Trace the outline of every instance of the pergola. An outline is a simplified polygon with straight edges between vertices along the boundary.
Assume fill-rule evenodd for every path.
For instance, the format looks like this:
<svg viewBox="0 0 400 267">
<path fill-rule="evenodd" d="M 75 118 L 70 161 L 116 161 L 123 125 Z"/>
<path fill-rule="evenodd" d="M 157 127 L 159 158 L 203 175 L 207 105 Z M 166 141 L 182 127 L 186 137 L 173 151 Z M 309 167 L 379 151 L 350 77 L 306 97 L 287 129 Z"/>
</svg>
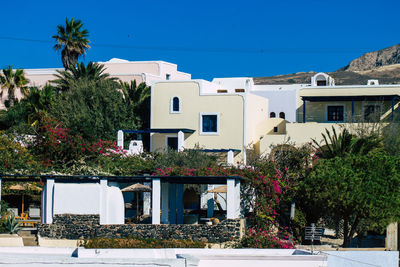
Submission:
<svg viewBox="0 0 400 267">
<path fill-rule="evenodd" d="M 44 194 L 42 200 L 42 223 L 52 223 L 53 219 L 53 213 L 54 187 L 55 183 L 73 183 L 77 184 L 94 183 L 100 184 L 101 190 L 104 194 L 109 183 L 151 183 L 152 187 L 152 196 L 151 200 L 152 214 L 152 224 L 183 224 L 183 184 L 227 184 L 227 219 L 235 219 L 240 217 L 240 181 L 244 178 L 237 176 L 152 176 L 148 175 L 128 176 L 99 176 L 77 175 L 20 175 L 0 174 L 0 201 L 1 199 L 1 182 L 44 182 Z M 100 197 L 100 222 L 102 225 L 102 215 L 107 214 L 107 197 Z M 207 207 L 214 209 L 213 202 Z"/>
</svg>

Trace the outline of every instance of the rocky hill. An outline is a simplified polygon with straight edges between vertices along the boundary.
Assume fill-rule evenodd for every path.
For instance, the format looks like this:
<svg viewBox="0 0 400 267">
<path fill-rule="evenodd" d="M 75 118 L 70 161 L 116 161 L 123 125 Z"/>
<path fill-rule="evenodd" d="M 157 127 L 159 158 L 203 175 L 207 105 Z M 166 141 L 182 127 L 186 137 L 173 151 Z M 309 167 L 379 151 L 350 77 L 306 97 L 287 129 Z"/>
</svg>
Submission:
<svg viewBox="0 0 400 267">
<path fill-rule="evenodd" d="M 378 67 L 395 64 L 400 64 L 400 44 L 373 52 L 369 52 L 357 58 L 350 62 L 351 63 L 338 71 L 344 70 L 347 71 L 360 71 L 371 70 Z"/>
<path fill-rule="evenodd" d="M 358 58 L 354 59 L 350 64 L 334 72 L 327 73 L 335 78 L 336 85 L 346 85 L 367 84 L 368 79 L 378 79 L 380 84 L 400 84 L 400 44 L 391 47 L 376 51 L 367 53 Z M 301 72 L 292 74 L 267 77 L 258 77 L 254 78 L 255 84 L 282 84 L 305 83 L 310 83 L 312 76 L 316 74 L 316 72 Z"/>
</svg>

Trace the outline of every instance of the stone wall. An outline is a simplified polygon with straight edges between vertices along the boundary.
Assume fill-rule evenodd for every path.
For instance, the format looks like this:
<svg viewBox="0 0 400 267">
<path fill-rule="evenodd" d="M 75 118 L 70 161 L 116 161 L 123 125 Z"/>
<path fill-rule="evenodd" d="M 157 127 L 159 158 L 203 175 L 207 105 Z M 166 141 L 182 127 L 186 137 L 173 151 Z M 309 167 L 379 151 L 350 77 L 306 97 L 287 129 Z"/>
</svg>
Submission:
<svg viewBox="0 0 400 267">
<path fill-rule="evenodd" d="M 54 215 L 53 224 L 38 224 L 38 234 L 42 237 L 57 239 L 85 239 L 98 237 L 117 238 L 132 237 L 162 239 L 191 239 L 195 241 L 201 241 L 215 243 L 220 243 L 233 240 L 237 240 L 242 237 L 244 230 L 244 219 L 228 220 L 223 220 L 220 224 L 211 226 L 203 224 L 196 225 L 182 224 L 161 225 L 143 224 L 104 225 L 99 225 L 99 215 L 81 215 L 64 214 L 60 215 Z"/>
</svg>

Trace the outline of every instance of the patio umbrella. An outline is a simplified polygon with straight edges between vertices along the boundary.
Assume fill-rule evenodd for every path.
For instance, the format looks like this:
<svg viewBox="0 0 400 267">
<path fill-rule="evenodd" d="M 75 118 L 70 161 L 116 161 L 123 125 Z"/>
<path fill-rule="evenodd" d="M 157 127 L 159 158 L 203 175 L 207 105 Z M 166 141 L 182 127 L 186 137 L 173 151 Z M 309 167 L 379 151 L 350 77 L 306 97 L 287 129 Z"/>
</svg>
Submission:
<svg viewBox="0 0 400 267">
<path fill-rule="evenodd" d="M 222 210 L 222 208 L 218 200 L 217 195 L 219 195 L 225 202 L 226 204 L 226 199 L 219 193 L 227 193 L 227 185 L 224 185 L 217 187 L 213 189 L 208 190 L 205 192 L 210 193 L 214 193 L 214 201 L 215 201 L 217 205 L 219 210 Z"/>
<path fill-rule="evenodd" d="M 208 190 L 207 193 L 227 193 L 227 185 L 223 185 L 218 187 L 217 187 L 213 189 Z"/>
<path fill-rule="evenodd" d="M 24 211 L 24 192 L 29 191 L 34 191 L 41 192 L 42 190 L 43 189 L 39 187 L 30 183 L 19 183 L 21 184 L 16 184 L 9 187 L 9 190 L 22 191 L 22 198 L 21 213 L 25 212 Z"/>
<path fill-rule="evenodd" d="M 122 189 L 121 191 L 124 192 L 136 192 L 136 201 L 137 207 L 136 212 L 137 210 L 136 216 L 138 216 L 139 210 L 139 192 L 151 192 L 152 190 L 151 188 L 145 185 L 138 183 L 131 185 Z"/>
</svg>

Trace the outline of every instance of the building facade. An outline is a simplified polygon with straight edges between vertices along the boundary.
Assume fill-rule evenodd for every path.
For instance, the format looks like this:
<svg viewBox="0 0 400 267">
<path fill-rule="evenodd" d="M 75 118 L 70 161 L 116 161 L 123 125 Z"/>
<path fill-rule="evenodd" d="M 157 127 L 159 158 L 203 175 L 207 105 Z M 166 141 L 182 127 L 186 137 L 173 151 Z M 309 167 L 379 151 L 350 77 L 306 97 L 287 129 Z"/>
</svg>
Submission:
<svg viewBox="0 0 400 267">
<path fill-rule="evenodd" d="M 215 151 L 236 151 L 235 161 L 245 161 L 245 150 L 251 148 L 261 154 L 270 152 L 272 146 L 288 142 L 300 145 L 309 142 L 313 139 L 320 140 L 325 129 L 345 127 L 352 125 L 391 121 L 398 107 L 400 98 L 400 85 L 379 85 L 378 80 L 372 80 L 366 85 L 336 86 L 333 78 L 324 73 L 318 73 L 312 77 L 310 84 L 273 85 L 255 85 L 251 78 L 216 78 L 210 82 L 202 80 L 172 81 L 155 82 L 152 87 L 151 125 L 152 130 L 151 145 L 152 151 L 161 151 L 169 148 L 178 149 L 201 147 L 201 149 Z M 181 141 L 178 135 L 181 129 Z"/>
<path fill-rule="evenodd" d="M 136 80 L 137 84 L 144 82 L 150 86 L 153 82 L 163 80 L 188 80 L 191 78 L 191 74 L 182 72 L 177 70 L 177 65 L 175 64 L 163 61 L 131 61 L 115 58 L 105 62 L 97 62 L 105 66 L 105 73 L 108 73 L 111 77 L 115 77 L 122 81 L 128 82 Z M 65 70 L 62 68 L 44 68 L 42 69 L 24 69 L 26 78 L 29 80 L 28 86 L 33 86 L 42 87 L 47 83 L 56 79 L 55 75 L 60 71 Z M 0 109 L 5 109 L 4 102 L 8 97 L 8 93 L 4 92 L 0 102 Z M 23 97 L 19 89 L 17 89 L 15 93 L 16 98 L 20 99 Z"/>
</svg>

